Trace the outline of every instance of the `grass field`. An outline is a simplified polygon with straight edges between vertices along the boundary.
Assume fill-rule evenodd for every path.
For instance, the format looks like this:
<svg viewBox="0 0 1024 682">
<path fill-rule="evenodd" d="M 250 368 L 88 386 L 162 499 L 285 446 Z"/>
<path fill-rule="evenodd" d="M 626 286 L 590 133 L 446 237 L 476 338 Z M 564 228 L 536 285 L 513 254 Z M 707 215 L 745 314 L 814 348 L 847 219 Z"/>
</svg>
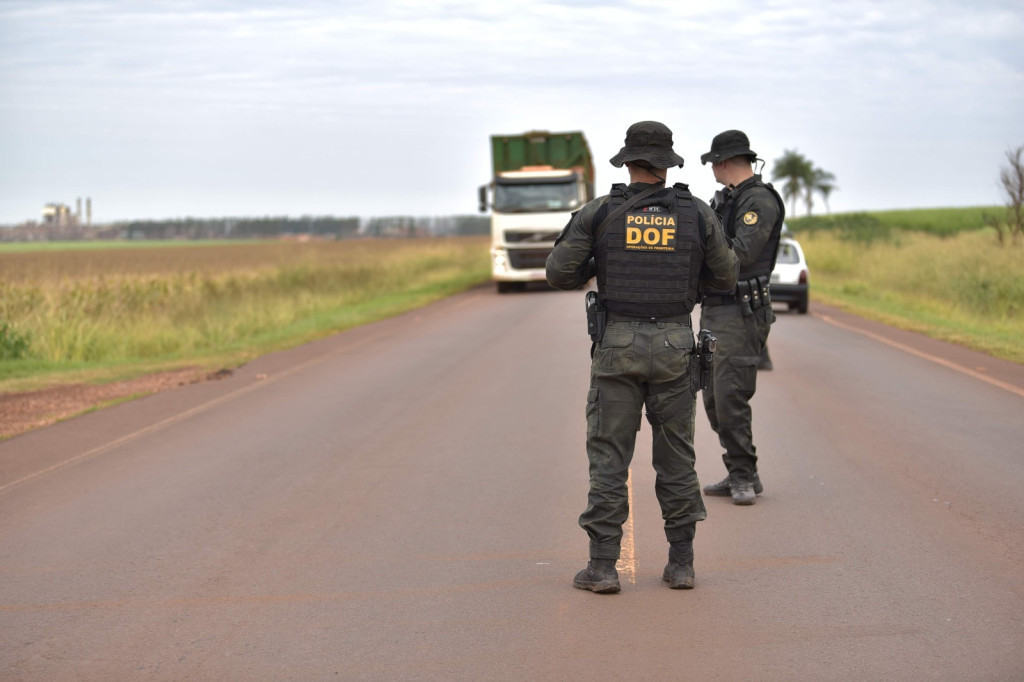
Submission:
<svg viewBox="0 0 1024 682">
<path fill-rule="evenodd" d="M 1015 362 L 1024 363 L 1024 247 L 1000 244 L 994 230 L 983 226 L 981 216 L 985 210 L 994 213 L 997 209 L 934 209 L 837 216 L 828 221 L 816 218 L 787 221 L 805 250 L 810 271 L 811 300 L 834 304 L 857 314 L 979 350 Z"/>
<path fill-rule="evenodd" d="M 786 220 L 790 227 L 803 233 L 822 231 L 837 232 L 845 239 L 856 241 L 872 241 L 878 238 L 887 238 L 895 232 L 921 232 L 941 236 L 951 236 L 967 231 L 981 230 L 986 227 L 985 216 L 1001 216 L 1005 214 L 1005 207 L 968 207 L 961 208 L 914 209 L 842 214 L 793 218 Z"/>
<path fill-rule="evenodd" d="M 410 240 L 349 240 L 330 242 L 171 243 L 95 248 L 49 245 L 45 248 L 0 247 L 0 392 L 28 390 L 73 381 L 107 381 L 155 371 L 195 365 L 214 368 L 235 366 L 261 354 L 415 308 L 489 279 L 488 240 L 485 236 Z"/>
</svg>

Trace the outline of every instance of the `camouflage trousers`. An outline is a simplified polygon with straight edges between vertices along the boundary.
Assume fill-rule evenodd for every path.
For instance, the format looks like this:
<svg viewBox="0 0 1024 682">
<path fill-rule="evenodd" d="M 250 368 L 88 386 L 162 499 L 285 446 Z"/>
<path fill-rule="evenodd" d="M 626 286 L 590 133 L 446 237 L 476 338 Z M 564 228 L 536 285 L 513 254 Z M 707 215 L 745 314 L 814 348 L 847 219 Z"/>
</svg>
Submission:
<svg viewBox="0 0 1024 682">
<path fill-rule="evenodd" d="M 762 307 L 752 311 L 740 303 L 715 306 L 701 307 L 701 328 L 709 329 L 718 339 L 714 362 L 713 380 L 707 390 L 703 391 L 703 402 L 711 426 L 725 451 L 723 460 L 730 475 L 736 479 L 750 481 L 757 470 L 757 458 L 752 436 L 752 414 L 750 401 L 756 391 L 757 367 L 775 317 L 771 307 Z"/>
<path fill-rule="evenodd" d="M 590 537 L 590 558 L 618 559 L 623 527 L 629 513 L 627 478 L 644 407 L 653 432 L 652 462 L 656 473 L 655 491 L 661 507 L 666 537 L 669 542 L 693 539 L 696 522 L 707 518 L 694 467 L 695 457 L 693 444 L 695 400 L 691 363 L 694 343 L 692 330 L 685 324 L 666 322 L 617 321 L 608 323 L 603 339 L 594 349 L 586 411 L 590 485 L 587 507 L 578 522 Z"/>
</svg>

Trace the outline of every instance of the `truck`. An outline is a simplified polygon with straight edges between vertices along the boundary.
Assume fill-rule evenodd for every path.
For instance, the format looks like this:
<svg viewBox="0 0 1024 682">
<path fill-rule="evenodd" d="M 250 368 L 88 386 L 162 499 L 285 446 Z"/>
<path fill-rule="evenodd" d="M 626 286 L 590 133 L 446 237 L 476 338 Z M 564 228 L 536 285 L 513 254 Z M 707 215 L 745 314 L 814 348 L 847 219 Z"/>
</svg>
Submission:
<svg viewBox="0 0 1024 682">
<path fill-rule="evenodd" d="M 491 247 L 492 277 L 499 293 L 525 289 L 528 282 L 546 280 L 545 263 L 556 239 L 568 221 L 572 213 L 594 198 L 594 170 L 590 149 L 582 131 L 554 132 L 536 130 L 516 135 L 491 135 L 492 175 L 490 183 L 479 188 L 480 212 L 491 208 Z"/>
</svg>

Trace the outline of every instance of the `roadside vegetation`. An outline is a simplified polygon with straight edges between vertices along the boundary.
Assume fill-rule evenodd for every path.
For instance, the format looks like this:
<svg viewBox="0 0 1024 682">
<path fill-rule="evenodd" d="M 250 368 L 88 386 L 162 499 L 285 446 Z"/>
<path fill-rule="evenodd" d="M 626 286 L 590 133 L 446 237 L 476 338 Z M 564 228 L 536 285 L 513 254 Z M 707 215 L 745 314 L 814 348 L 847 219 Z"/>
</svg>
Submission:
<svg viewBox="0 0 1024 682">
<path fill-rule="evenodd" d="M 803 247 L 810 267 L 811 298 L 897 327 L 917 331 L 1019 363 L 1024 363 L 1024 245 L 1002 239 L 989 223 L 991 215 L 1005 212 L 1003 207 L 908 210 L 807 217 L 786 220 L 789 227 Z"/>
<path fill-rule="evenodd" d="M 153 372 L 197 366 L 211 371 L 237 366 L 259 355 L 412 309 L 489 280 L 486 236 L 423 239 L 373 239 L 310 242 L 96 242 L 0 245 L 0 393 L 27 391 L 61 384 L 122 380 Z M 1004 207 L 892 211 L 793 218 L 787 224 L 803 245 L 811 270 L 811 298 L 899 327 L 917 331 L 1017 362 L 1024 362 L 1024 240 L 1005 238 L 991 224 L 993 215 L 1005 215 Z"/>
<path fill-rule="evenodd" d="M 488 280 L 487 237 L 455 237 L 451 238 L 346 240 L 299 243 L 272 241 L 241 243 L 150 243 L 126 249 L 124 242 L 78 248 L 72 243 L 35 250 L 20 245 L 0 247 L 0 393 L 29 390 L 66 383 L 120 380 L 150 372 L 197 366 L 212 369 L 237 366 L 261 354 L 294 345 L 409 310 Z"/>
</svg>

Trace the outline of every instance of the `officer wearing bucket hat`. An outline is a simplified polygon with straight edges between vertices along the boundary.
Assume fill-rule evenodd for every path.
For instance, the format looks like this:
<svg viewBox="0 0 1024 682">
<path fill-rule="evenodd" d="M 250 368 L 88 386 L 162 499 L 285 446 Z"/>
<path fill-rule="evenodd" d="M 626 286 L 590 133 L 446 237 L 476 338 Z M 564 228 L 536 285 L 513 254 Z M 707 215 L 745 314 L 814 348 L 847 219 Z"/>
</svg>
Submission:
<svg viewBox="0 0 1024 682">
<path fill-rule="evenodd" d="M 547 280 L 555 289 L 580 289 L 596 274 L 598 292 L 587 292 L 592 368 L 586 410 L 590 486 L 588 505 L 578 521 L 589 537 L 589 563 L 574 577 L 574 587 L 603 594 L 621 590 L 615 564 L 619 557 L 623 523 L 628 517 L 627 476 L 644 407 L 653 432 L 653 465 L 657 474 L 656 489 L 669 546 L 669 561 L 661 576 L 674 590 L 694 587 L 693 544 L 696 522 L 707 518 L 694 468 L 693 439 L 696 381 L 693 365 L 695 343 L 689 315 L 704 285 L 725 291 L 734 288 L 738 266 L 715 212 L 682 184 L 666 187 L 666 169 L 685 163 L 673 150 L 671 130 L 660 122 L 644 121 L 628 127 L 623 148 L 610 161 L 614 167 L 627 167 L 631 184 L 614 184 L 609 194 L 593 200 L 573 214 L 546 261 Z"/>
<path fill-rule="evenodd" d="M 769 279 L 774 266 L 784 215 L 784 203 L 774 188 L 754 173 L 752 165 L 757 159 L 746 134 L 738 130 L 726 130 L 713 138 L 710 151 L 701 156 L 702 165 L 711 162 L 715 179 L 725 187 L 712 199 L 712 206 L 720 217 L 732 248 L 739 260 L 739 275 L 736 287 L 706 292 L 701 305 L 701 325 L 711 330 L 718 340 L 711 386 L 703 394 L 703 402 L 711 425 L 725 451 L 723 458 L 728 474 L 722 481 L 704 487 L 707 495 L 731 496 L 736 505 L 752 505 L 763 489 L 758 472 L 756 451 L 752 437 L 752 416 L 750 401 L 756 390 L 757 372 L 774 317 L 771 306 Z"/>
</svg>

